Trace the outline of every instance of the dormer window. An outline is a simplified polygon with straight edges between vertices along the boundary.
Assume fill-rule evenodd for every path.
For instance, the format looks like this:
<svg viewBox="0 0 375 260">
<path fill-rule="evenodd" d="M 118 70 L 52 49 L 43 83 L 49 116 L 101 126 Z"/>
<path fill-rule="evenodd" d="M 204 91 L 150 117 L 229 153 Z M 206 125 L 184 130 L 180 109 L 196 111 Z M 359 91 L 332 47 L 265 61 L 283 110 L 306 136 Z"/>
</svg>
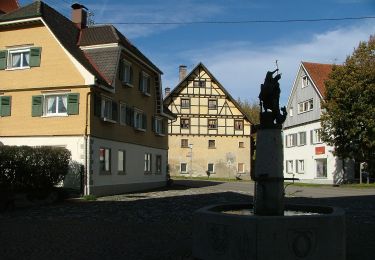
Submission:
<svg viewBox="0 0 375 260">
<path fill-rule="evenodd" d="M 132 64 L 124 59 L 120 61 L 120 69 L 119 73 L 120 79 L 124 85 L 129 87 L 133 87 L 133 73 Z"/>
<path fill-rule="evenodd" d="M 306 75 L 302 77 L 302 88 L 308 87 L 310 84 L 308 77 Z"/>
</svg>

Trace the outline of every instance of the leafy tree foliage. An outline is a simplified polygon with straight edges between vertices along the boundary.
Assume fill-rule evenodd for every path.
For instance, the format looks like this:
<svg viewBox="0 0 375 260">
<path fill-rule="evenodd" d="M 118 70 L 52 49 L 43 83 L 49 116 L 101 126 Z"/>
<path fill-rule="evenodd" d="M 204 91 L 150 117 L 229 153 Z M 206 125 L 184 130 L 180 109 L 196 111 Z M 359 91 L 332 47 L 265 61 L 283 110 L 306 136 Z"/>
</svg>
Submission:
<svg viewBox="0 0 375 260">
<path fill-rule="evenodd" d="M 254 101 L 242 100 L 239 97 L 237 101 L 237 102 L 241 107 L 253 124 L 259 124 L 259 116 L 260 108 L 259 103 L 258 103 Z"/>
<path fill-rule="evenodd" d="M 366 162 L 373 176 L 375 173 L 375 37 L 371 36 L 368 42 L 361 42 L 351 55 L 347 57 L 346 62 L 342 65 L 333 66 L 333 70 L 325 84 L 326 88 L 325 101 L 322 106 L 324 110 L 322 118 L 322 139 L 329 144 L 335 146 L 335 154 L 342 158 L 350 158 L 354 159 L 358 162 Z"/>
</svg>

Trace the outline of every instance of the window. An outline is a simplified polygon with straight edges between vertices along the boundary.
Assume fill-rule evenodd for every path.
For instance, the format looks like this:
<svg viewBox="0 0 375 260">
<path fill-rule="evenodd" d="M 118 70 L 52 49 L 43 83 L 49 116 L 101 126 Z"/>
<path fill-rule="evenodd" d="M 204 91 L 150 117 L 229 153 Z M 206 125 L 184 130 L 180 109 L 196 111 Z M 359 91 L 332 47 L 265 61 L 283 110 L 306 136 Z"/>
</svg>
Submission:
<svg viewBox="0 0 375 260">
<path fill-rule="evenodd" d="M 119 150 L 118 153 L 118 173 L 121 174 L 125 174 L 126 172 L 126 152 L 122 150 Z"/>
<path fill-rule="evenodd" d="M 100 148 L 99 151 L 99 160 L 100 166 L 99 165 L 100 170 L 100 173 L 105 173 L 110 174 L 111 170 L 111 150 L 107 148 Z"/>
<path fill-rule="evenodd" d="M 147 118 L 146 114 L 145 114 L 140 110 L 136 110 L 135 108 L 134 113 L 134 128 L 141 131 L 145 131 L 147 127 Z"/>
<path fill-rule="evenodd" d="M 323 159 L 317 159 L 315 160 L 316 166 L 316 177 L 319 178 L 327 178 L 327 159 L 325 158 Z"/>
<path fill-rule="evenodd" d="M 114 123 L 118 120 L 117 115 L 118 117 L 118 111 L 117 113 L 118 106 L 117 108 L 117 103 L 112 100 L 109 98 L 105 97 L 101 97 L 101 117 L 104 121 Z"/>
<path fill-rule="evenodd" d="M 21 49 L 19 50 L 13 50 L 9 51 L 8 62 L 8 68 L 27 68 L 29 67 L 30 55 L 30 49 Z"/>
<path fill-rule="evenodd" d="M 212 174 L 213 172 L 214 174 L 214 164 L 212 163 L 208 163 L 207 171 Z"/>
<path fill-rule="evenodd" d="M 28 48 L 23 48 L 6 50 L 0 51 L 0 70 L 11 69 L 9 70 L 18 69 L 27 69 L 27 68 L 40 66 L 40 60 L 41 48 L 39 47 L 32 47 Z"/>
<path fill-rule="evenodd" d="M 215 99 L 209 99 L 208 102 L 208 109 L 211 109 L 216 110 L 217 108 L 217 100 Z"/>
<path fill-rule="evenodd" d="M 239 142 L 239 148 L 245 148 L 244 143 L 245 142 Z"/>
<path fill-rule="evenodd" d="M 125 60 L 121 60 L 120 63 L 120 70 L 119 74 L 120 76 L 120 80 L 127 86 L 132 87 L 133 81 L 133 71 L 131 63 Z"/>
<path fill-rule="evenodd" d="M 201 80 L 197 81 L 194 81 L 193 86 L 196 87 L 205 88 L 206 86 L 206 82 Z"/>
<path fill-rule="evenodd" d="M 126 104 L 120 104 L 120 124 L 125 125 L 126 125 L 127 119 L 126 121 L 126 116 L 127 112 L 126 114 L 127 109 Z"/>
<path fill-rule="evenodd" d="M 180 163 L 180 173 L 182 174 L 187 173 L 187 163 Z"/>
<path fill-rule="evenodd" d="M 244 173 L 245 171 L 244 163 L 238 163 L 238 167 L 237 172 L 240 173 Z"/>
<path fill-rule="evenodd" d="M 310 83 L 308 77 L 307 76 L 303 76 L 302 79 L 302 88 L 304 88 L 308 86 L 309 86 Z"/>
<path fill-rule="evenodd" d="M 234 123 L 234 129 L 237 130 L 243 130 L 243 120 L 235 120 Z"/>
<path fill-rule="evenodd" d="M 216 144 L 215 140 L 209 140 L 208 143 L 208 148 L 216 148 Z"/>
<path fill-rule="evenodd" d="M 295 133 L 296 134 L 292 134 L 286 135 L 286 147 L 292 147 L 297 145 L 297 134 Z"/>
<path fill-rule="evenodd" d="M 188 139 L 181 139 L 181 148 L 188 148 Z"/>
<path fill-rule="evenodd" d="M 296 169 L 297 173 L 304 173 L 304 160 L 296 160 Z"/>
<path fill-rule="evenodd" d="M 181 108 L 190 108 L 190 99 L 186 99 L 185 98 L 181 99 Z"/>
<path fill-rule="evenodd" d="M 293 115 L 293 108 L 292 106 L 289 110 L 289 116 L 292 117 Z"/>
<path fill-rule="evenodd" d="M 149 153 L 145 153 L 144 162 L 144 172 L 147 173 L 151 173 L 151 154 Z"/>
<path fill-rule="evenodd" d="M 217 119 L 208 119 L 208 129 L 217 129 Z"/>
<path fill-rule="evenodd" d="M 307 101 L 305 101 L 298 104 L 298 113 L 302 113 L 307 112 L 313 110 L 313 99 Z"/>
<path fill-rule="evenodd" d="M 155 164 L 155 168 L 156 174 L 161 174 L 162 161 L 162 157 L 161 155 L 157 155 L 156 158 Z"/>
<path fill-rule="evenodd" d="M 313 129 L 315 130 L 311 130 L 310 134 L 311 140 L 311 144 L 313 144 L 322 143 L 321 134 L 322 129 Z"/>
<path fill-rule="evenodd" d="M 150 96 L 151 80 L 150 76 L 146 73 L 145 72 L 141 72 L 140 76 L 140 80 L 139 89 L 144 95 Z"/>
<path fill-rule="evenodd" d="M 154 129 L 153 129 L 156 134 L 159 135 L 165 135 L 166 131 L 164 122 L 162 118 L 154 117 L 154 123 L 153 121 L 154 125 Z"/>
<path fill-rule="evenodd" d="M 11 114 L 11 96 L 0 96 L 0 117 L 10 116 Z"/>
<path fill-rule="evenodd" d="M 181 118 L 180 121 L 180 125 L 181 129 L 189 129 L 190 125 L 190 119 L 186 118 Z"/>
<path fill-rule="evenodd" d="M 298 146 L 301 146 L 306 145 L 306 132 L 299 132 L 298 135 Z"/>
<path fill-rule="evenodd" d="M 287 160 L 286 163 L 286 172 L 289 173 L 293 173 L 293 160 Z"/>
<path fill-rule="evenodd" d="M 41 95 L 32 96 L 32 116 L 59 116 L 74 115 L 79 113 L 79 93 L 70 93 L 68 94 Z"/>
</svg>

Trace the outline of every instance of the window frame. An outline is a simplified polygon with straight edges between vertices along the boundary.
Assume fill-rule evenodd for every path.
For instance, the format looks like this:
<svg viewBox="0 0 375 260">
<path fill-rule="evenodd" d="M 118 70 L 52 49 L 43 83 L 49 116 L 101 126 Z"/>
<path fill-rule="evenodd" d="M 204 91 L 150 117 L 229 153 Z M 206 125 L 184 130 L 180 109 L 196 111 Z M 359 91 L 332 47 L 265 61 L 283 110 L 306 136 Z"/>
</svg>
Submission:
<svg viewBox="0 0 375 260">
<path fill-rule="evenodd" d="M 215 164 L 213 163 L 207 163 L 207 172 L 209 172 L 211 174 L 215 174 Z M 210 172 L 210 165 L 212 165 L 212 169 Z"/>
<path fill-rule="evenodd" d="M 68 116 L 68 93 L 53 93 L 49 94 L 43 94 L 43 109 L 42 116 L 45 117 L 55 117 Z M 49 113 L 48 110 L 48 99 L 52 97 L 65 97 L 66 103 L 66 112 L 60 113 Z M 56 106 L 58 106 L 58 100 L 56 103 Z"/>
<path fill-rule="evenodd" d="M 216 149 L 216 140 L 212 139 L 209 139 L 208 142 L 208 148 L 211 149 Z"/>
<path fill-rule="evenodd" d="M 307 144 L 307 136 L 306 131 L 301 131 L 303 132 L 298 132 L 297 137 L 297 146 L 303 146 Z M 301 136 L 305 136 L 304 137 L 302 140 Z M 304 140 L 303 141 L 303 142 L 300 141 Z"/>
<path fill-rule="evenodd" d="M 134 118 L 134 120 L 133 125 L 136 130 L 144 132 L 146 131 L 146 123 L 144 123 L 144 119 L 145 120 L 147 121 L 147 117 L 145 113 L 141 110 L 137 108 L 133 108 Z"/>
<path fill-rule="evenodd" d="M 181 148 L 189 148 L 189 143 L 188 139 L 181 139 Z M 184 142 L 186 142 L 186 146 L 184 146 Z"/>
<path fill-rule="evenodd" d="M 180 119 L 180 128 L 183 129 L 190 129 L 190 118 L 182 117 Z M 188 124 L 183 123 L 183 121 L 184 121 L 187 120 Z"/>
<path fill-rule="evenodd" d="M 207 121 L 207 128 L 210 130 L 214 130 L 218 129 L 218 120 L 216 119 L 208 118 Z"/>
<path fill-rule="evenodd" d="M 155 174 L 162 174 L 162 155 L 158 155 L 160 154 L 156 155 L 155 162 Z"/>
<path fill-rule="evenodd" d="M 208 110 L 217 110 L 218 106 L 218 100 L 216 99 L 209 98 L 208 101 Z M 215 106 L 214 104 L 214 107 L 210 106 L 210 102 L 214 102 Z"/>
<path fill-rule="evenodd" d="M 297 159 L 296 162 L 296 173 L 301 174 L 302 174 L 306 171 L 304 170 L 305 168 L 305 160 L 299 159 Z"/>
<path fill-rule="evenodd" d="M 151 76 L 147 73 L 144 71 L 142 71 L 141 74 L 142 80 L 141 91 L 143 95 L 147 96 L 151 96 Z"/>
<path fill-rule="evenodd" d="M 111 153 L 111 149 L 107 147 L 100 147 L 99 150 L 99 173 L 103 175 L 107 175 L 111 174 L 111 160 L 112 162 Z M 101 150 L 104 150 L 103 159 L 102 158 Z M 104 170 L 103 168 L 102 166 L 104 166 Z M 107 153 L 108 150 L 108 154 Z M 108 155 L 108 157 L 106 156 Z M 108 169 L 107 167 L 108 165 Z"/>
<path fill-rule="evenodd" d="M 181 104 L 180 105 L 181 109 L 189 109 L 190 107 L 190 98 L 181 98 L 181 102 L 180 100 Z M 185 103 L 186 101 L 187 105 Z"/>
<path fill-rule="evenodd" d="M 193 87 L 206 88 L 206 81 L 204 80 L 194 80 L 193 83 Z"/>
<path fill-rule="evenodd" d="M 294 164 L 293 160 L 286 160 L 286 173 L 289 174 L 293 174 L 294 172 L 294 167 L 293 169 Z"/>
<path fill-rule="evenodd" d="M 312 135 L 311 140 L 312 142 L 310 143 L 315 144 L 319 144 L 323 143 L 322 138 L 322 128 L 316 128 L 318 129 L 314 129 L 310 131 L 311 136 Z"/>
<path fill-rule="evenodd" d="M 293 147 L 297 146 L 297 140 L 298 138 L 297 133 L 292 133 L 294 134 L 290 134 L 286 135 L 286 145 L 284 146 L 288 147 L 286 148 Z"/>
<path fill-rule="evenodd" d="M 310 86 L 309 82 L 310 83 L 309 77 L 306 75 L 305 75 L 301 77 L 302 87 L 300 88 L 305 88 Z"/>
<path fill-rule="evenodd" d="M 123 174 L 121 175 L 126 174 L 127 170 L 126 172 L 126 151 L 124 150 L 118 150 L 117 157 L 117 171 L 119 175 L 121 174 Z M 122 170 L 121 172 L 119 165 L 120 167 L 120 153 L 122 153 Z"/>
<path fill-rule="evenodd" d="M 243 131 L 244 129 L 244 120 L 240 119 L 235 119 L 234 122 L 234 130 L 237 131 Z M 240 123 L 239 125 L 236 123 Z M 241 127 L 238 127 L 239 126 Z"/>
<path fill-rule="evenodd" d="M 30 47 L 24 47 L 26 48 L 22 48 L 8 49 L 7 59 L 7 63 L 6 70 L 15 70 L 30 69 L 31 67 L 30 65 L 31 49 Z M 22 66 L 16 67 L 11 66 L 12 64 L 12 54 L 16 54 L 17 53 L 27 53 L 29 54 L 28 61 L 27 60 L 28 64 L 27 66 Z M 23 55 L 21 55 L 20 66 L 21 64 L 23 65 Z"/>
<path fill-rule="evenodd" d="M 313 99 L 311 99 L 301 102 L 298 103 L 298 114 L 300 114 L 312 111 L 314 108 L 314 103 Z"/>
<path fill-rule="evenodd" d="M 186 163 L 182 162 L 181 164 L 180 162 L 180 174 L 187 174 L 188 172 L 188 163 Z M 182 165 L 184 165 L 185 169 L 185 171 L 182 171 L 182 167 L 183 169 Z"/>
<path fill-rule="evenodd" d="M 145 153 L 144 156 L 144 172 L 145 174 L 149 174 L 152 173 L 152 154 L 150 153 Z"/>
<path fill-rule="evenodd" d="M 119 73 L 122 73 L 122 78 L 121 82 L 125 85 L 129 87 L 133 87 L 132 76 L 133 78 L 132 71 L 132 63 L 126 60 L 127 59 L 122 59 L 122 66 L 123 64 L 122 71 Z M 127 70 L 127 74 L 125 73 Z"/>
</svg>

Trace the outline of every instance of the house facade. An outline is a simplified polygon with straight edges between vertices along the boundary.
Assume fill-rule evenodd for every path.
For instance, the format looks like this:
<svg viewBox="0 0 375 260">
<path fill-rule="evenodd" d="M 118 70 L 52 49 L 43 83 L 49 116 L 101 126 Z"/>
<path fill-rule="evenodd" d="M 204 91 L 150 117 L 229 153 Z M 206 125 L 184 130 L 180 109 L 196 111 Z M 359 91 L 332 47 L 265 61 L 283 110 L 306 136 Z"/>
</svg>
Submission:
<svg viewBox="0 0 375 260">
<path fill-rule="evenodd" d="M 288 101 L 287 107 L 288 115 L 286 120 L 283 125 L 284 145 L 284 176 L 299 178 L 301 182 L 306 182 L 328 184 L 338 184 L 347 179 L 353 178 L 354 174 L 354 164 L 352 161 L 342 160 L 333 154 L 334 148 L 324 143 L 321 139 L 321 128 L 320 119 L 322 112 L 321 104 L 324 100 L 325 87 L 324 81 L 328 79 L 329 74 L 332 70 L 332 65 L 306 62 L 302 62 L 297 73 Z"/>
<path fill-rule="evenodd" d="M 165 185 L 168 153 L 168 141 L 166 133 L 167 120 L 174 117 L 167 109 L 163 107 L 161 89 L 161 71 L 112 25 L 92 27 L 87 26 L 86 21 L 87 14 L 84 6 L 77 4 L 72 5 L 72 21 L 65 17 L 43 2 L 37 1 L 31 4 L 9 13 L 0 16 L 0 143 L 6 145 L 53 146 L 65 147 L 71 151 L 73 161 L 83 166 L 83 184 L 84 194 L 106 195 L 156 187 Z"/>
<path fill-rule="evenodd" d="M 172 176 L 206 176 L 225 178 L 237 178 L 249 179 L 251 166 L 250 154 L 251 140 L 251 125 L 250 121 L 237 103 L 226 90 L 201 62 L 187 75 L 185 66 L 180 66 L 180 82 L 172 91 L 167 93 L 164 102 L 171 112 L 177 115 L 177 119 L 169 121 L 168 127 L 169 143 L 169 169 Z"/>
</svg>

